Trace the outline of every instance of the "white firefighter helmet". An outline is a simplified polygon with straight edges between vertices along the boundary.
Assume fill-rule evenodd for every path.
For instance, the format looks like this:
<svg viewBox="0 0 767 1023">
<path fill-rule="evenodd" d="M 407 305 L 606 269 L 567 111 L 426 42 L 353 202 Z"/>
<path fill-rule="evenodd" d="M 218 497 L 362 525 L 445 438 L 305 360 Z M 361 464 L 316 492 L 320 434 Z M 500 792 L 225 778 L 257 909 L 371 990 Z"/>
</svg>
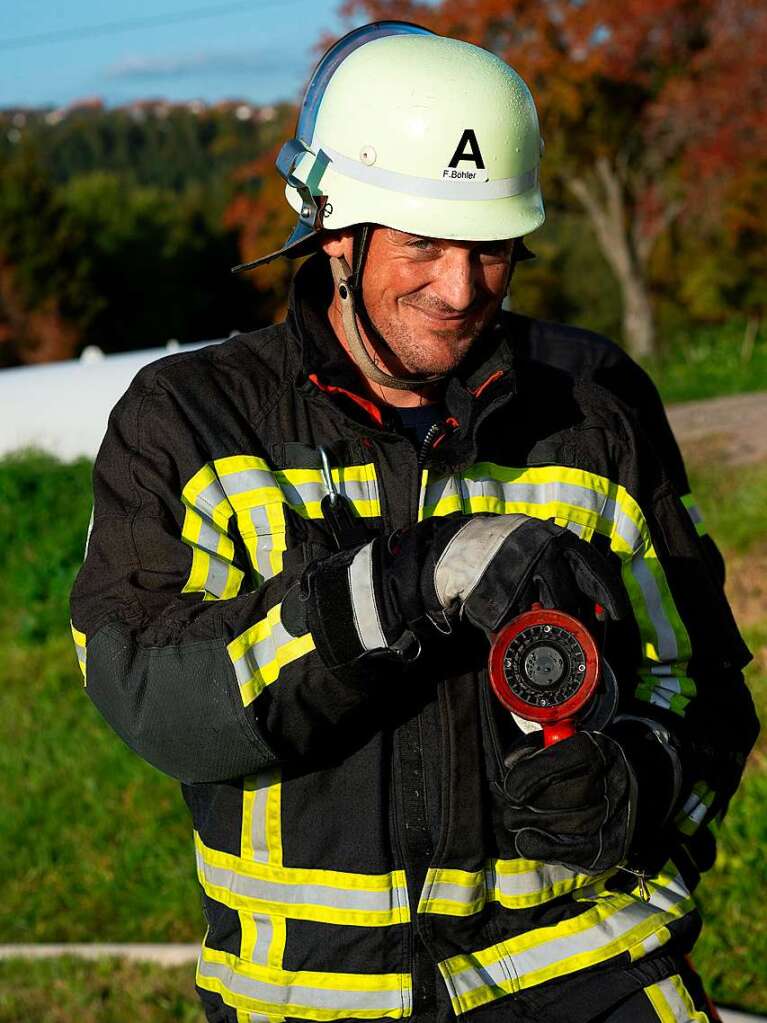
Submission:
<svg viewBox="0 0 767 1023">
<path fill-rule="evenodd" d="M 283 146 L 276 164 L 286 183 L 286 198 L 299 215 L 297 226 L 281 250 L 234 269 L 249 269 L 283 255 L 302 255 L 313 247 L 319 233 L 370 222 L 418 235 L 468 241 L 489 241 L 520 237 L 540 227 L 545 218 L 539 182 L 542 144 L 534 101 L 523 79 L 499 57 L 467 42 L 440 36 L 412 24 L 388 21 L 367 25 L 348 34 L 328 51 L 317 66 L 304 97 L 295 137 Z"/>
</svg>

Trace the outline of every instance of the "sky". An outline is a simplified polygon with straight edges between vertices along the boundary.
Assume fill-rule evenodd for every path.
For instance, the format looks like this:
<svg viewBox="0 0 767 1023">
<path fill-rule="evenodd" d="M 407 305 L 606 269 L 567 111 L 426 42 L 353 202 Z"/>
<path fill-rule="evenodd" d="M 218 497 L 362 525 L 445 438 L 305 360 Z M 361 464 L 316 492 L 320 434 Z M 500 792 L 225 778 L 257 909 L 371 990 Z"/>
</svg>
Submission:
<svg viewBox="0 0 767 1023">
<path fill-rule="evenodd" d="M 161 97 L 176 101 L 191 99 L 242 99 L 263 105 L 281 99 L 297 100 L 317 57 L 314 46 L 324 31 L 337 31 L 341 24 L 336 12 L 341 0 L 161 0 L 119 0 L 107 3 L 102 0 L 0 0 L 0 108 L 23 106 L 63 106 L 83 98 L 99 96 L 109 105 L 119 105 L 137 99 Z"/>
</svg>

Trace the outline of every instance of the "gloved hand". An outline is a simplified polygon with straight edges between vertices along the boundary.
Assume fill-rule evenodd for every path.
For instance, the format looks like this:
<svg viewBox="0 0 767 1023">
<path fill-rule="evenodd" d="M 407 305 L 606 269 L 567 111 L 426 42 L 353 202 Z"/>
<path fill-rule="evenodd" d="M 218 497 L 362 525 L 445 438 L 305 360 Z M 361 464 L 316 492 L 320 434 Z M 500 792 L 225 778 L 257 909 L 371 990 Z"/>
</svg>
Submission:
<svg viewBox="0 0 767 1023">
<path fill-rule="evenodd" d="M 602 732 L 583 731 L 545 748 L 540 748 L 540 732 L 530 736 L 506 759 L 507 771 L 501 789 L 506 805 L 503 814 L 504 826 L 513 833 L 516 851 L 523 858 L 561 864 L 587 874 L 598 874 L 622 863 L 627 859 L 634 834 L 637 809 L 637 787 L 635 775 L 620 744 Z"/>
<path fill-rule="evenodd" d="M 371 657 L 408 661 L 418 657 L 423 639 L 452 631 L 452 622 L 462 611 L 471 622 L 489 633 L 497 630 L 511 614 L 528 608 L 537 599 L 547 606 L 576 612 L 581 604 L 599 602 L 613 619 L 622 616 L 627 602 L 622 584 L 611 565 L 591 546 L 555 524 L 521 515 L 435 517 L 353 549 L 344 550 L 309 565 L 299 584 L 286 594 L 282 607 L 282 623 L 293 636 L 310 631 L 323 662 L 333 670 L 355 669 L 364 659 L 369 669 Z"/>
</svg>

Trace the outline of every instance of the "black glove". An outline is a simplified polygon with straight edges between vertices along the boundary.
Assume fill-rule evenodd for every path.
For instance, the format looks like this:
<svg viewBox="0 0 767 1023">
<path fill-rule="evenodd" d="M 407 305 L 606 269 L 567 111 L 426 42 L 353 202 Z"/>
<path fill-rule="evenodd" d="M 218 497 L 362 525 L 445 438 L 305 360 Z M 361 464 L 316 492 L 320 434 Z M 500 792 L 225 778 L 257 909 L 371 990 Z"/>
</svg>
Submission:
<svg viewBox="0 0 767 1023">
<path fill-rule="evenodd" d="M 613 620 L 623 618 L 628 610 L 628 601 L 620 576 L 608 560 L 594 547 L 553 522 L 515 515 L 508 518 L 523 520 L 507 536 L 479 581 L 469 592 L 463 594 L 463 614 L 473 623 L 488 633 L 495 633 L 513 615 L 529 609 L 534 602 L 585 618 L 598 602 Z"/>
<path fill-rule="evenodd" d="M 300 581 L 283 599 L 282 622 L 291 635 L 300 635 L 310 630 L 321 658 L 333 671 L 361 665 L 363 658 L 369 670 L 371 658 L 409 662 L 418 657 L 424 641 L 442 633 L 449 634 L 461 610 L 471 622 L 492 633 L 514 612 L 527 609 L 535 600 L 576 613 L 585 602 L 600 603 L 613 619 L 621 616 L 627 603 L 622 584 L 610 564 L 595 549 L 556 524 L 519 515 L 435 517 L 353 549 L 341 551 L 309 566 Z"/>
<path fill-rule="evenodd" d="M 601 732 L 582 731 L 569 738 L 529 753 L 531 746 L 540 745 L 540 733 L 527 739 L 525 744 L 507 759 L 508 769 L 501 788 L 506 804 L 503 813 L 504 825 L 513 833 L 516 850 L 521 857 L 551 863 L 558 863 L 588 874 L 599 874 L 626 861 L 634 834 L 637 806 L 637 787 L 634 773 L 620 744 Z"/>
</svg>

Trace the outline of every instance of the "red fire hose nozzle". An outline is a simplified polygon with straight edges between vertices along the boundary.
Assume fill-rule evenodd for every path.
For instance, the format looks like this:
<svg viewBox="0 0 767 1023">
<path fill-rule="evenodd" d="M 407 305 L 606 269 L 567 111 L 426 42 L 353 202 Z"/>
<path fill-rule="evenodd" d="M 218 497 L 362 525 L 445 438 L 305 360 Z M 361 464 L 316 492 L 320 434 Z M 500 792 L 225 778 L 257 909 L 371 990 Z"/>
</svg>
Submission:
<svg viewBox="0 0 767 1023">
<path fill-rule="evenodd" d="M 601 668 L 599 652 L 591 634 L 579 620 L 561 611 L 545 609 L 541 604 L 534 604 L 531 610 L 514 618 L 494 636 L 489 656 L 489 675 L 492 689 L 504 707 L 518 717 L 541 725 L 545 747 L 575 734 L 577 719 L 597 689 Z"/>
</svg>

